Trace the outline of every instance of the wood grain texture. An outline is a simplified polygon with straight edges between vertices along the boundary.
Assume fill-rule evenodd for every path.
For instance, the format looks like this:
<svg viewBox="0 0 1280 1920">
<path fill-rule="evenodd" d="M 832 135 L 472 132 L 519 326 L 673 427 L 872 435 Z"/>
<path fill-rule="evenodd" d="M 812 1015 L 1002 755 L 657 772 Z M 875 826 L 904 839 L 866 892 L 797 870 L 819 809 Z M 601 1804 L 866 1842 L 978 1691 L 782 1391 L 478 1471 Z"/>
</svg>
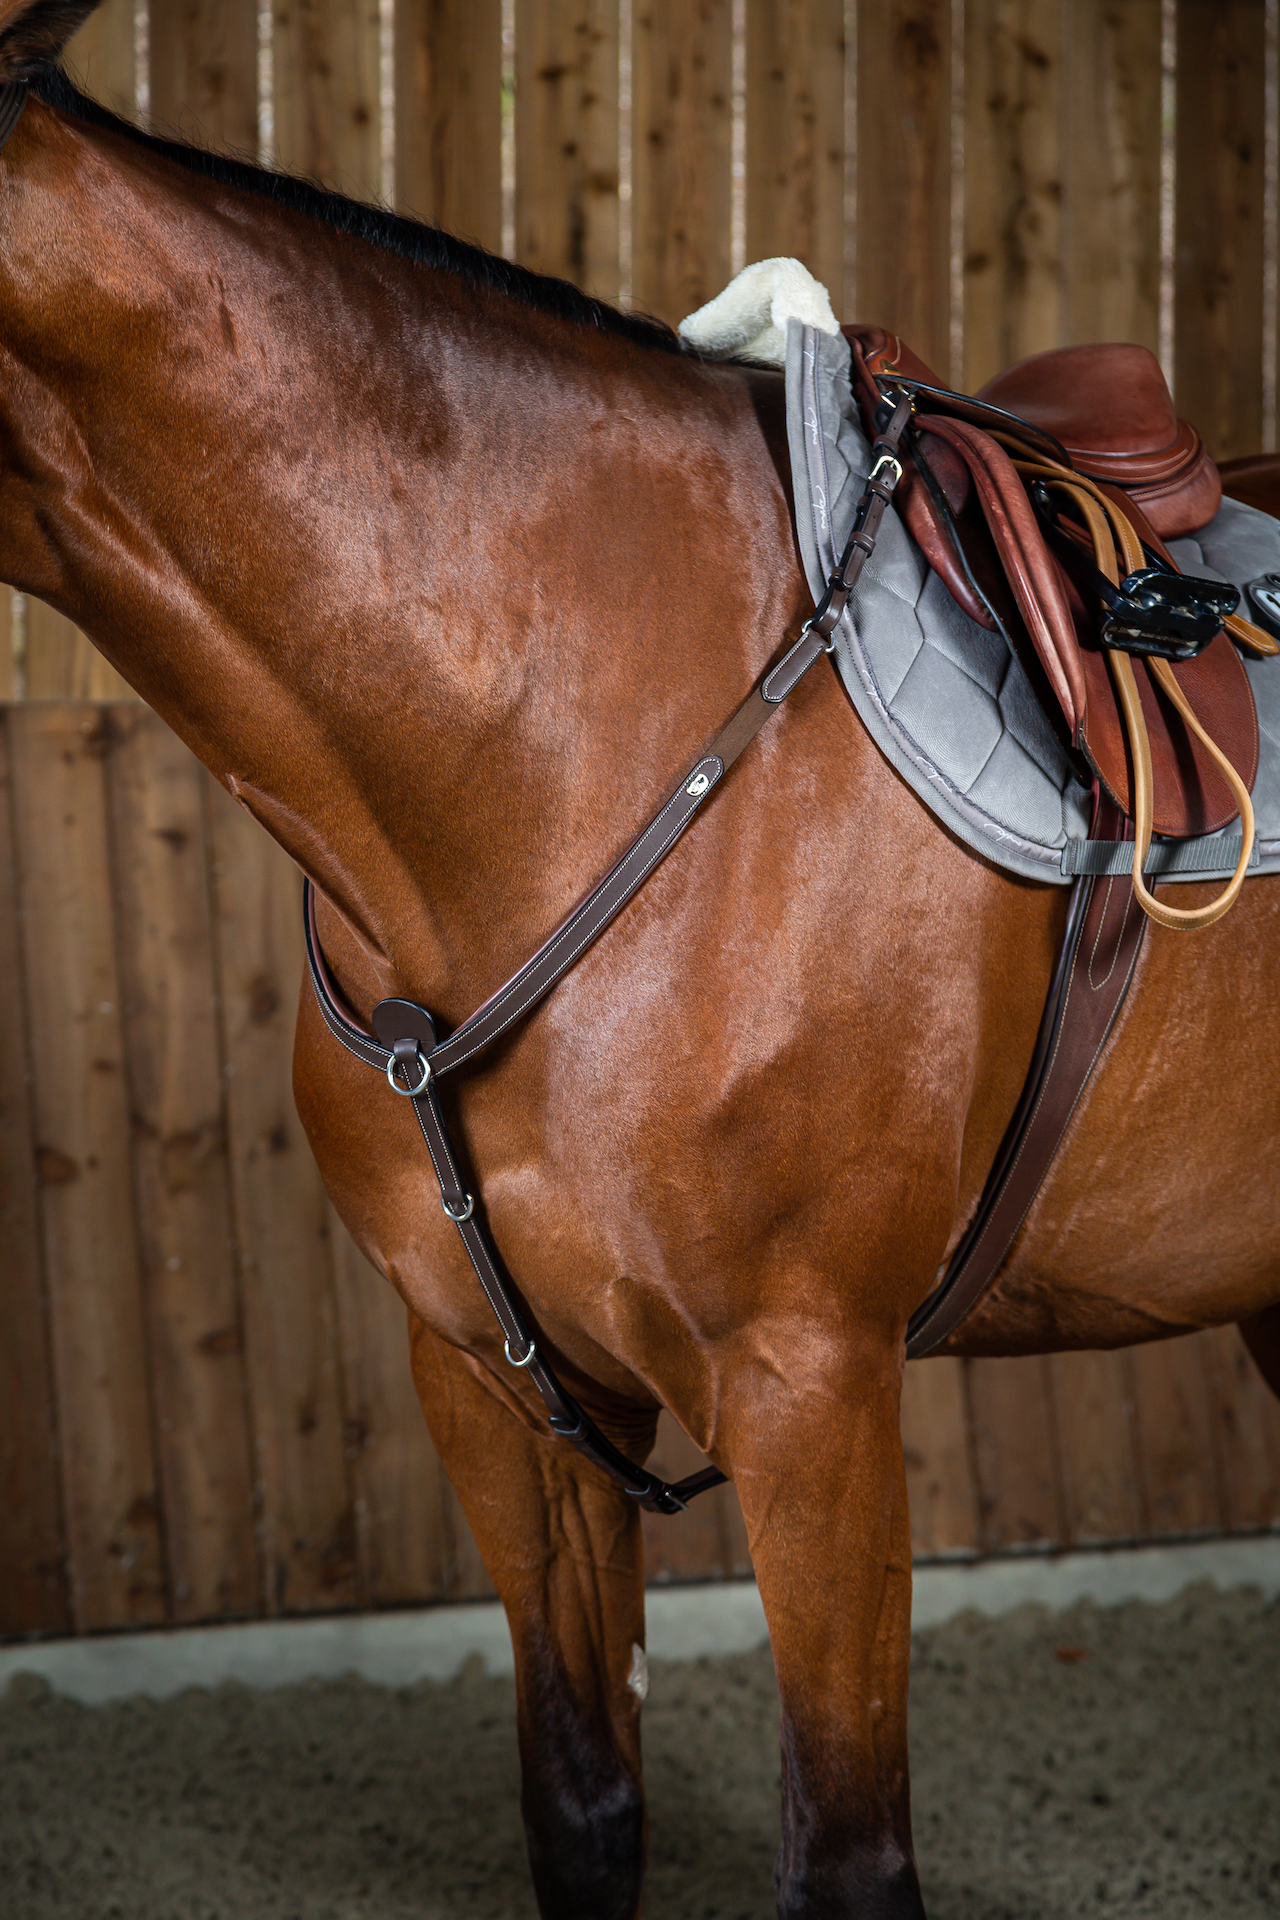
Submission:
<svg viewBox="0 0 1280 1920">
<path fill-rule="evenodd" d="M 746 257 L 749 262 L 778 255 L 798 257 L 828 289 L 836 315 L 842 314 L 845 286 L 845 11 L 843 0 L 754 0 L 746 15 Z"/>
<path fill-rule="evenodd" d="M 57 1427 L 40 1240 L 31 1081 L 14 853 L 7 715 L 0 715 L 0 978 L 6 985 L 0 997 L 0 1246 L 3 1250 L 3 1279 L 0 1285 L 0 1586 L 0 1634 L 67 1632 L 70 1624 L 57 1470 Z"/>
<path fill-rule="evenodd" d="M 1150 1343 L 1131 1352 L 1147 1531 L 1155 1537 L 1219 1530 L 1222 1523 L 1221 1496 L 1205 1352 L 1196 1337 L 1187 1337 Z"/>
<path fill-rule="evenodd" d="M 1158 352 L 1160 283 L 1161 46 L 1161 0 L 1071 0 L 1062 41 L 1064 198 L 1061 235 L 1065 295 L 1061 335 L 1066 342 L 1131 341 Z"/>
<path fill-rule="evenodd" d="M 675 324 L 722 289 L 731 272 L 732 7 L 729 0 L 634 0 L 632 50 L 632 278 L 634 306 Z"/>
<path fill-rule="evenodd" d="M 299 877 L 287 858 L 221 788 L 206 777 L 205 788 L 214 878 L 216 968 L 222 1007 L 233 1209 L 240 1260 L 242 1313 L 253 1423 L 266 1612 L 275 1614 L 351 1604 L 358 1593 L 354 1515 L 346 1474 L 340 1370 L 332 1295 L 332 1262 L 326 1196 L 294 1107 L 292 1084 L 293 1029 L 303 962 Z"/>
<path fill-rule="evenodd" d="M 858 128 L 856 318 L 897 330 L 943 379 L 950 371 L 951 12 L 948 0 L 857 0 L 857 124 Z"/>
<path fill-rule="evenodd" d="M 153 123 L 176 128 L 182 136 L 198 143 L 255 157 L 258 146 L 257 76 L 258 36 L 256 0 L 149 0 L 150 111 Z"/>
<path fill-rule="evenodd" d="M 395 19 L 396 205 L 422 219 L 435 221 L 452 233 L 499 253 L 502 245 L 502 0 L 396 0 Z"/>
<path fill-rule="evenodd" d="M 26 600 L 26 699 L 31 700 L 75 701 L 83 700 L 106 701 L 137 700 L 138 696 L 86 636 L 72 621 L 29 594 Z"/>
<path fill-rule="evenodd" d="M 1224 1487 L 1226 1525 L 1232 1529 L 1276 1528 L 1280 1523 L 1280 1401 L 1265 1384 L 1235 1328 L 1222 1328 L 1200 1336 L 1208 1371 L 1211 1410 Z"/>
<path fill-rule="evenodd" d="M 969 1436 L 962 1361 L 944 1356 L 904 1369 L 901 1421 L 910 1510 L 913 1552 L 926 1557 L 976 1551 L 978 1544 L 978 1518 Z"/>
<path fill-rule="evenodd" d="M 976 1359 L 966 1362 L 979 1506 L 980 1542 L 985 1551 L 1061 1543 L 1065 1532 L 1052 1411 L 1052 1388 L 1047 1357 L 1037 1356 L 1024 1359 Z"/>
<path fill-rule="evenodd" d="M 1196 424 L 1215 458 L 1228 458 L 1257 452 L 1262 446 L 1262 330 L 1264 150 L 1265 13 L 1263 0 L 1179 0 L 1177 11 L 1177 74 L 1175 316 L 1175 395 L 1179 413 Z"/>
<path fill-rule="evenodd" d="M 112 709 L 113 745 L 108 761 L 124 1026 L 128 1052 L 135 1189 L 171 1594 L 170 1617 L 178 1622 L 253 1612 L 261 1589 L 254 1537 L 253 1482 L 243 1338 L 234 1251 L 217 1007 L 212 957 L 201 770 L 189 752 L 152 712 L 135 706 Z"/>
<path fill-rule="evenodd" d="M 134 0 L 105 0 L 65 46 L 64 64 L 87 93 L 116 113 L 130 118 L 134 115 L 136 61 Z"/>
<path fill-rule="evenodd" d="M 1121 1352 L 1070 1352 L 1053 1355 L 1049 1362 L 1060 1461 L 1066 1537 L 1077 1546 L 1141 1535 L 1144 1520 L 1136 1442 L 1136 1414 L 1130 1357 Z"/>
<path fill-rule="evenodd" d="M 619 291 L 619 226 L 618 9 L 615 0 L 572 0 L 552 8 L 540 0 L 518 0 L 516 11 L 516 258 L 533 269 L 566 278 L 597 296 L 615 302 Z"/>
<path fill-rule="evenodd" d="M 64 1503 L 73 1613 L 79 1629 L 154 1623 L 165 1615 L 165 1585 L 129 1149 L 131 1133 L 114 936 L 103 764 L 110 743 L 107 717 L 101 709 L 40 704 L 10 709 L 14 810 L 32 1060 L 36 1066 L 35 1101 L 37 1168 L 60 1428 Z"/>
<path fill-rule="evenodd" d="M 332 1210 L 330 1216 L 339 1337 L 343 1372 L 344 1438 L 354 1495 L 360 1599 L 365 1606 L 407 1604 L 446 1596 L 450 1575 L 444 1475 L 426 1427 L 411 1376 L 406 1309 L 394 1290 L 366 1261 Z"/>
<path fill-rule="evenodd" d="M 971 391 L 1010 363 L 1060 343 L 1063 335 L 1063 281 L 1062 20 L 1060 0 L 968 0 L 965 18 L 965 89 L 964 386 Z"/>
<path fill-rule="evenodd" d="M 0 702 L 8 702 L 14 698 L 18 685 L 19 663 L 15 654 L 16 637 L 13 619 L 13 592 L 0 584 Z"/>
<path fill-rule="evenodd" d="M 379 18 L 378 0 L 275 0 L 273 11 L 274 146 L 279 164 L 360 199 L 376 199 L 381 193 Z"/>
<path fill-rule="evenodd" d="M 714 1579 L 743 1576 L 750 1572 L 750 1557 L 740 1507 L 732 1486 L 722 1486 L 699 1496 L 684 1513 L 674 1517 L 642 1513 L 646 1580 L 662 1584 L 677 1580 Z M 646 1465 L 663 1478 L 673 1482 L 703 1469 L 711 1463 L 668 1412 L 660 1414 L 655 1448 Z"/>
</svg>

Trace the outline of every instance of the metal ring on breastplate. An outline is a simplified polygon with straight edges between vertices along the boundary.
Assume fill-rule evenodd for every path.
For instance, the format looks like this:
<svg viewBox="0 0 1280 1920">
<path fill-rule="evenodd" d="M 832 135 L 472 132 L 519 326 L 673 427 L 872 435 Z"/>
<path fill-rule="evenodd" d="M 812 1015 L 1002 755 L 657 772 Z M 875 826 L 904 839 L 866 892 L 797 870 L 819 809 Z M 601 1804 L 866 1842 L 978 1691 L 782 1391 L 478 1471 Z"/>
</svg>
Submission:
<svg viewBox="0 0 1280 1920">
<path fill-rule="evenodd" d="M 394 1054 L 388 1062 L 386 1070 L 386 1076 L 393 1091 L 402 1096 L 412 1098 L 419 1095 L 425 1090 L 431 1075 L 430 1062 L 419 1051 L 417 1055 L 418 1062 L 422 1069 L 422 1077 L 415 1086 L 401 1085 L 395 1077 L 397 1067 L 401 1064 Z"/>
<path fill-rule="evenodd" d="M 522 1358 L 517 1359 L 512 1353 L 509 1340 L 504 1339 L 504 1349 L 507 1360 L 514 1368 L 525 1368 L 531 1363 L 536 1354 L 536 1346 L 532 1339 L 529 1340 L 527 1352 Z"/>
<path fill-rule="evenodd" d="M 455 1212 L 451 1207 L 447 1198 L 442 1198 L 442 1208 L 448 1218 L 456 1224 L 460 1224 L 470 1218 L 474 1210 L 474 1197 L 468 1193 L 465 1197 L 465 1203 L 461 1210 Z"/>
</svg>

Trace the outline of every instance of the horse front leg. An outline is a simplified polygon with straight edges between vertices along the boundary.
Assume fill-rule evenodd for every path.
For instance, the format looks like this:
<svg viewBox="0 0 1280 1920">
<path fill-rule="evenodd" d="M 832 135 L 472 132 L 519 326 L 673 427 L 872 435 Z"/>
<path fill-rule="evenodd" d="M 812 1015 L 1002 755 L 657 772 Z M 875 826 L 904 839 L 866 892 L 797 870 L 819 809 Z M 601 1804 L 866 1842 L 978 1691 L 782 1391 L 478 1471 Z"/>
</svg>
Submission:
<svg viewBox="0 0 1280 1920">
<path fill-rule="evenodd" d="M 638 1509 L 550 1431 L 535 1431 L 485 1384 L 479 1366 L 410 1316 L 414 1379 L 433 1438 L 507 1613 L 515 1659 L 524 1820 L 535 1891 L 543 1920 L 633 1920 L 638 1911 L 647 1835 L 640 1762 L 639 1699 L 630 1685 L 635 1649 L 644 1643 L 643 1559 Z"/>
<path fill-rule="evenodd" d="M 911 1547 L 899 1421 L 901 1348 L 872 1340 L 840 1342 L 837 1355 L 827 1334 L 771 1342 L 767 1367 L 728 1370 L 725 1446 L 744 1512 L 776 1666 L 782 1717 L 782 1842 L 774 1874 L 779 1920 L 923 1920 L 924 1911 L 912 1852 L 907 1751 L 907 1705 L 911 1595 Z"/>
</svg>

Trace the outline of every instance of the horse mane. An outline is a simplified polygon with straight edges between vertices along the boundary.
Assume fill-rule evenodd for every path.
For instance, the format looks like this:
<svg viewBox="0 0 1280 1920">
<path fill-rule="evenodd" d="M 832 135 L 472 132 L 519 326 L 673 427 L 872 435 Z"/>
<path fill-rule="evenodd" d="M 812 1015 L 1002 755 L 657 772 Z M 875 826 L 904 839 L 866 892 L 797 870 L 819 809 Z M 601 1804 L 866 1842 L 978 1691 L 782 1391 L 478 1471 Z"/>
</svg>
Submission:
<svg viewBox="0 0 1280 1920">
<path fill-rule="evenodd" d="M 670 326 L 649 316 L 624 312 L 586 294 L 563 279 L 537 273 L 459 239 L 440 228 L 322 188 L 313 181 L 284 171 L 264 168 L 244 158 L 219 154 L 184 141 L 142 130 L 81 92 L 59 65 L 47 66 L 30 79 L 31 90 L 50 107 L 95 126 L 106 128 L 208 180 L 250 192 L 415 263 L 456 274 L 481 289 L 506 295 L 528 307 L 580 326 L 591 327 L 653 350 L 696 357 Z"/>
</svg>

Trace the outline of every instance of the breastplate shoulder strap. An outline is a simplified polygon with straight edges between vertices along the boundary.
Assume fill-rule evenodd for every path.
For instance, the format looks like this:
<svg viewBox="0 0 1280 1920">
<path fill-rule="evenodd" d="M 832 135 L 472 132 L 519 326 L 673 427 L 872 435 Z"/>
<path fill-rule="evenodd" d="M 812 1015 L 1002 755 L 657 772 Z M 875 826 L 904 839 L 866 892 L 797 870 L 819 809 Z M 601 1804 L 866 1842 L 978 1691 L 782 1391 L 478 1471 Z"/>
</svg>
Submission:
<svg viewBox="0 0 1280 1920">
<path fill-rule="evenodd" d="M 825 651 L 859 574 L 875 546 L 878 529 L 902 468 L 896 454 L 910 418 L 909 402 L 899 395 L 891 401 L 849 538 L 820 603 L 783 659 L 766 672 L 711 744 L 605 877 L 522 968 L 446 1039 L 438 1041 L 430 1012 L 410 1000 L 388 999 L 374 1008 L 372 1036 L 346 1010 L 326 966 L 316 931 L 314 893 L 309 881 L 304 888 L 304 922 L 309 973 L 321 1014 L 334 1037 L 356 1057 L 384 1072 L 392 1091 L 411 1100 L 440 1186 L 442 1209 L 458 1230 L 469 1259 L 502 1331 L 508 1363 L 528 1373 L 547 1407 L 551 1426 L 648 1510 L 671 1514 L 682 1510 L 690 1498 L 726 1480 L 714 1466 L 671 1485 L 625 1458 L 563 1387 L 528 1325 L 460 1169 L 438 1093 L 439 1080 L 479 1054 L 537 1005 L 608 926 L 677 841 L 734 762 Z"/>
</svg>

